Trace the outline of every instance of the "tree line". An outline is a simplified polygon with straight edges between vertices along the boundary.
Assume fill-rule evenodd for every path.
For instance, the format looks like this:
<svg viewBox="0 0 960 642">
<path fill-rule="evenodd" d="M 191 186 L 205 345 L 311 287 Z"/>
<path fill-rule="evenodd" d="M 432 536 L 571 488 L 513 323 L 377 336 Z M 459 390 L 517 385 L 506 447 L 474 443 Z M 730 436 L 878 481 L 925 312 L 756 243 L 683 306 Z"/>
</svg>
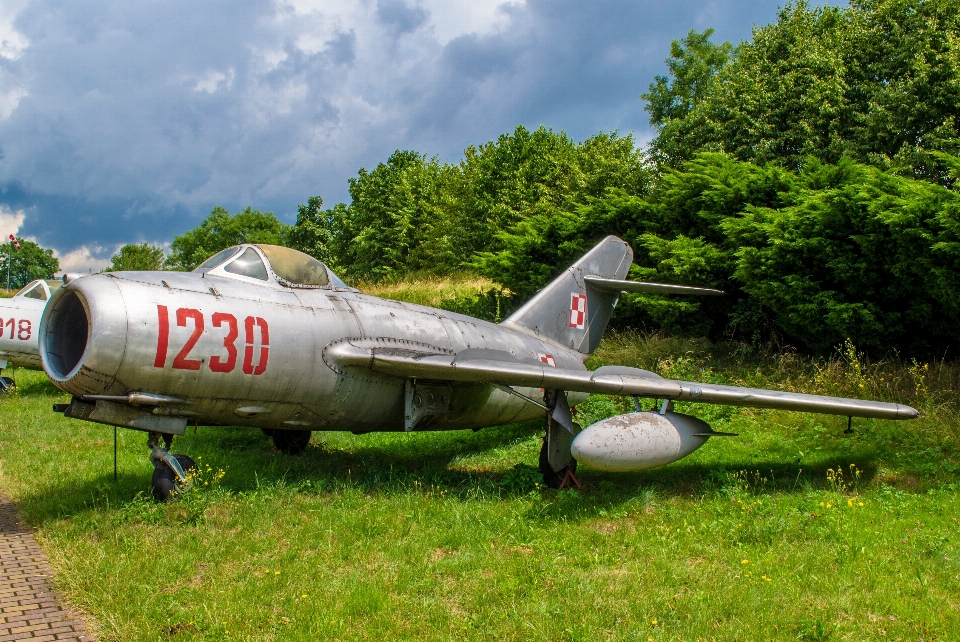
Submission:
<svg viewBox="0 0 960 642">
<path fill-rule="evenodd" d="M 923 356 L 955 348 L 960 330 L 960 149 L 960 0 L 855 0 L 846 8 L 787 4 L 772 24 L 754 29 L 751 39 L 736 46 L 712 41 L 712 30 L 694 31 L 671 45 L 666 71 L 641 95 L 657 135 L 644 150 L 630 137 L 604 132 L 580 142 L 552 129 L 519 127 L 486 144 L 468 147 L 460 163 L 444 163 L 419 151 L 399 150 L 371 170 L 362 169 L 349 181 L 350 203 L 325 208 L 319 196 L 300 206 L 295 224 L 287 226 L 270 213 L 249 209 L 233 214 L 219 207 L 198 227 L 174 238 L 168 257 L 151 245 L 127 246 L 114 258 L 113 269 L 140 267 L 189 270 L 221 248 L 244 241 L 290 245 L 323 260 L 350 282 L 399 278 L 413 272 L 447 275 L 469 270 L 502 284 L 505 309 L 520 304 L 606 234 L 617 234 L 633 245 L 636 255 L 630 278 L 721 287 L 729 296 L 711 301 L 641 295 L 624 295 L 614 321 L 621 327 L 662 328 L 670 332 L 788 343 L 808 352 L 824 353 L 848 338 L 871 351 Z"/>
</svg>

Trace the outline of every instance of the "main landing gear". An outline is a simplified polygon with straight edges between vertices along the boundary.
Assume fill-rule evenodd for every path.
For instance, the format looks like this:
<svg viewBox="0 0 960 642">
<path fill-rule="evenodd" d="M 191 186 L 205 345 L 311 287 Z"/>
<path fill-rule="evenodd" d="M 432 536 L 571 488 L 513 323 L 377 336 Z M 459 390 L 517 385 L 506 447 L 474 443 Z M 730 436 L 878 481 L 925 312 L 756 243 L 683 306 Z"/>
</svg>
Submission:
<svg viewBox="0 0 960 642">
<path fill-rule="evenodd" d="M 544 397 L 547 408 L 546 421 L 546 432 L 542 445 L 539 458 L 539 468 L 543 476 L 544 483 L 548 488 L 558 489 L 570 486 L 581 487 L 574 474 L 578 464 L 571 454 L 571 445 L 574 437 L 580 430 L 580 426 L 573 422 L 564 391 L 546 390 Z"/>
<path fill-rule="evenodd" d="M 154 432 L 150 432 L 148 437 L 149 457 L 155 468 L 152 478 L 152 494 L 157 501 L 164 502 L 176 493 L 187 488 L 188 481 L 187 472 L 195 466 L 195 462 L 188 456 L 183 454 L 171 454 L 169 451 L 172 445 L 173 435 Z"/>
<path fill-rule="evenodd" d="M 277 450 L 286 454 L 293 455 L 301 454 L 307 447 L 310 441 L 312 435 L 312 431 L 306 430 L 297 430 L 263 429 L 264 434 L 271 437 Z"/>
</svg>

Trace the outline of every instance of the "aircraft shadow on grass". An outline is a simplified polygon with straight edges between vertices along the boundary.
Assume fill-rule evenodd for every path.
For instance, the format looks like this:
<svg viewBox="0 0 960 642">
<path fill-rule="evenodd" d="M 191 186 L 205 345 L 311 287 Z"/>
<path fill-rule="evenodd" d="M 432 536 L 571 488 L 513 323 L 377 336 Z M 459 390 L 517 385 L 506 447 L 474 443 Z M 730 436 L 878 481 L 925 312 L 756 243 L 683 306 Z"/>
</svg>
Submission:
<svg viewBox="0 0 960 642">
<path fill-rule="evenodd" d="M 643 472 L 614 474 L 584 469 L 579 476 L 585 487 L 577 492 L 555 491 L 533 485 L 539 471 L 527 461 L 505 470 L 464 470 L 453 465 L 458 458 L 477 456 L 527 440 L 541 431 L 536 421 L 472 433 L 398 435 L 396 442 L 363 444 L 363 435 L 346 450 L 319 442 L 297 457 L 275 452 L 269 440 L 258 430 L 200 429 L 217 433 L 200 436 L 190 444 L 205 464 L 228 471 L 221 485 L 232 493 L 256 492 L 258 488 L 288 487 L 307 493 L 337 492 L 349 488 L 376 495 L 430 493 L 439 488 L 449 497 L 468 501 L 480 495 L 505 501 L 534 492 L 544 499 L 530 513 L 531 519 L 580 521 L 602 516 L 640 498 L 644 503 L 679 497 L 689 498 L 730 491 L 758 496 L 799 495 L 813 489 L 827 488 L 828 469 L 843 468 L 845 481 L 852 481 L 849 468 L 853 463 L 860 472 L 858 483 L 867 487 L 877 474 L 875 462 L 883 455 L 878 450 L 860 449 L 855 457 L 838 453 L 835 458 L 825 454 L 820 462 L 740 461 L 702 463 L 686 461 Z M 142 470 L 121 470 L 118 481 L 113 480 L 110 454 L 104 451 L 103 473 L 80 483 L 67 476 L 20 500 L 34 520 L 46 521 L 81 514 L 97 506 L 119 506 L 142 498 Z M 50 504 L 50 497 L 61 498 L 56 507 Z"/>
</svg>

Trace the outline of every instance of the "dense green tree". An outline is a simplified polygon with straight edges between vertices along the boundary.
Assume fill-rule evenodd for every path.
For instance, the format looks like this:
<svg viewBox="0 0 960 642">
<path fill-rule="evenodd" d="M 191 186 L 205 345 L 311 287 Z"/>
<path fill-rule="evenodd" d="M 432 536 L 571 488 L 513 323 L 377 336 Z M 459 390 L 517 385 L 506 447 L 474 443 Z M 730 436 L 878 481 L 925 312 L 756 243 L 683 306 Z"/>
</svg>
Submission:
<svg viewBox="0 0 960 642">
<path fill-rule="evenodd" d="M 782 8 L 775 23 L 754 29 L 752 40 L 740 44 L 724 64 L 721 48 L 704 41 L 705 34 L 691 33 L 686 40 L 676 42 L 667 65 L 671 78 L 658 78 L 645 96 L 658 135 L 651 145 L 652 157 L 663 166 L 677 166 L 702 151 L 718 151 L 759 163 L 777 161 L 797 170 L 809 156 L 834 164 L 844 156 L 947 184 L 948 174 L 933 152 L 958 153 L 957 122 L 960 104 L 960 0 L 854 0 L 849 8 L 810 7 L 803 1 Z M 686 91 L 691 73 L 698 81 L 695 91 Z"/>
<path fill-rule="evenodd" d="M 429 159 L 415 152 L 398 150 L 372 171 L 361 169 L 358 176 L 350 179 L 351 205 L 331 209 L 330 224 L 332 233 L 331 246 L 337 259 L 346 269 L 346 274 L 357 278 L 373 280 L 400 274 L 417 267 L 419 262 L 418 249 L 430 239 L 430 227 L 445 219 L 439 206 L 443 199 L 444 175 L 452 170 L 435 159 Z"/>
<path fill-rule="evenodd" d="M 939 352 L 955 345 L 960 317 L 960 194 L 925 181 L 913 180 L 843 159 L 834 166 L 810 161 L 799 178 L 801 183 L 791 205 L 780 209 L 748 208 L 742 217 L 723 221 L 728 247 L 736 247 L 736 267 L 733 276 L 748 296 L 765 311 L 775 327 L 807 350 L 822 352 L 850 337 L 861 347 L 882 351 L 893 347 L 910 354 Z"/>
<path fill-rule="evenodd" d="M 288 230 L 287 243 L 290 247 L 306 253 L 334 268 L 337 264 L 336 259 L 331 252 L 332 239 L 330 213 L 322 209 L 323 201 L 320 196 L 309 197 L 307 205 L 298 205 L 298 213 L 295 225 Z"/>
<path fill-rule="evenodd" d="M 110 272 L 119 271 L 151 271 L 162 270 L 164 263 L 164 253 L 162 248 L 146 243 L 138 244 L 126 244 L 111 258 L 111 266 L 104 271 Z"/>
<path fill-rule="evenodd" d="M 52 255 L 54 250 L 43 248 L 33 241 L 18 239 L 21 249 L 13 249 L 10 242 L 0 245 L 0 277 L 5 284 L 9 267 L 10 289 L 17 290 L 23 287 L 32 280 L 41 279 L 52 279 L 54 275 L 60 268 L 58 259 Z"/>
<path fill-rule="evenodd" d="M 217 252 L 230 246 L 245 243 L 285 244 L 289 226 L 281 222 L 270 212 L 263 212 L 247 208 L 233 215 L 221 207 L 215 207 L 211 213 L 198 227 L 176 236 L 171 244 L 171 252 L 164 264 L 167 269 L 189 271 Z"/>
<path fill-rule="evenodd" d="M 520 125 L 511 135 L 505 134 L 481 147 L 469 147 L 460 166 L 464 177 L 464 192 L 459 200 L 459 210 L 455 217 L 457 229 L 464 230 L 457 253 L 468 257 L 478 252 L 497 252 L 510 244 L 504 234 L 533 217 L 548 219 L 554 216 L 566 217 L 574 213 L 579 206 L 606 193 L 608 189 L 620 189 L 630 194 L 642 194 L 649 185 L 650 175 L 631 136 L 620 137 L 615 133 L 601 133 L 578 144 L 562 132 L 558 133 L 543 127 L 531 132 Z M 548 224 L 541 219 L 539 226 Z"/>
<path fill-rule="evenodd" d="M 632 138 L 602 133 L 581 143 L 543 127 L 532 131 L 522 127 L 478 147 L 468 147 L 460 164 L 448 165 L 414 152 L 398 151 L 372 171 L 362 170 L 350 181 L 351 205 L 340 205 L 321 214 L 330 233 L 329 248 L 348 276 L 373 280 L 417 270 L 443 274 L 468 267 L 499 272 L 499 264 L 474 261 L 479 252 L 495 252 L 507 248 L 511 226 L 524 226 L 529 219 L 538 218 L 538 225 L 551 225 L 550 218 L 564 219 L 574 214 L 579 206 L 616 188 L 631 194 L 643 193 L 649 183 L 649 173 Z M 525 234 L 520 228 L 514 234 Z"/>
<path fill-rule="evenodd" d="M 686 151 L 692 146 L 686 136 L 691 128 L 691 113 L 710 92 L 713 79 L 717 72 L 724 67 L 731 57 L 732 47 L 730 43 L 715 44 L 709 40 L 714 29 L 708 29 L 701 33 L 691 30 L 685 39 L 672 41 L 670 55 L 666 62 L 670 76 L 656 76 L 647 93 L 640 95 L 647 103 L 645 109 L 650 115 L 650 123 L 660 133 L 651 148 L 654 158 L 662 164 L 667 164 L 677 159 L 690 158 Z"/>
<path fill-rule="evenodd" d="M 562 133 L 558 134 L 544 128 L 531 132 L 519 126 L 512 136 L 507 135 L 478 149 L 468 148 L 462 166 L 470 190 L 463 200 L 461 228 L 472 227 L 463 249 L 465 255 L 475 257 L 471 266 L 506 286 L 521 300 L 531 295 L 599 239 L 608 234 L 623 234 L 630 223 L 615 210 L 592 209 L 586 206 L 604 196 L 634 198 L 645 193 L 650 183 L 650 174 L 631 137 L 602 133 L 578 144 Z"/>
<path fill-rule="evenodd" d="M 772 164 L 760 166 L 716 154 L 703 154 L 668 174 L 647 200 L 632 240 L 637 253 L 634 278 L 715 286 L 729 292 L 723 300 L 699 301 L 626 295 L 625 306 L 637 323 L 647 320 L 673 331 L 763 339 L 775 335 L 808 351 L 825 352 L 849 337 L 862 347 L 882 352 L 894 347 L 908 354 L 930 354 L 953 344 L 960 322 L 960 194 L 926 181 L 897 175 L 844 158 L 832 165 L 809 159 L 798 174 Z M 628 203 L 620 206 L 624 216 L 634 215 Z"/>
</svg>

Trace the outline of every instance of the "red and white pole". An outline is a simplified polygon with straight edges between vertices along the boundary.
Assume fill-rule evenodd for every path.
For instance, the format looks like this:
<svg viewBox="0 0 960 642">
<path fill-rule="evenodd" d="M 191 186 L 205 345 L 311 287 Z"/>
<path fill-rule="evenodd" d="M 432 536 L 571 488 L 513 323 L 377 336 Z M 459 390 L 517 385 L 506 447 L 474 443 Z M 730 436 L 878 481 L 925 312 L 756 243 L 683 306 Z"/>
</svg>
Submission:
<svg viewBox="0 0 960 642">
<path fill-rule="evenodd" d="M 11 250 L 7 259 L 8 270 L 7 279 L 7 289 L 9 292 L 10 286 L 10 265 L 12 260 L 12 256 L 13 250 L 20 250 L 21 247 L 14 234 L 10 234 L 9 238 L 11 242 Z"/>
</svg>

